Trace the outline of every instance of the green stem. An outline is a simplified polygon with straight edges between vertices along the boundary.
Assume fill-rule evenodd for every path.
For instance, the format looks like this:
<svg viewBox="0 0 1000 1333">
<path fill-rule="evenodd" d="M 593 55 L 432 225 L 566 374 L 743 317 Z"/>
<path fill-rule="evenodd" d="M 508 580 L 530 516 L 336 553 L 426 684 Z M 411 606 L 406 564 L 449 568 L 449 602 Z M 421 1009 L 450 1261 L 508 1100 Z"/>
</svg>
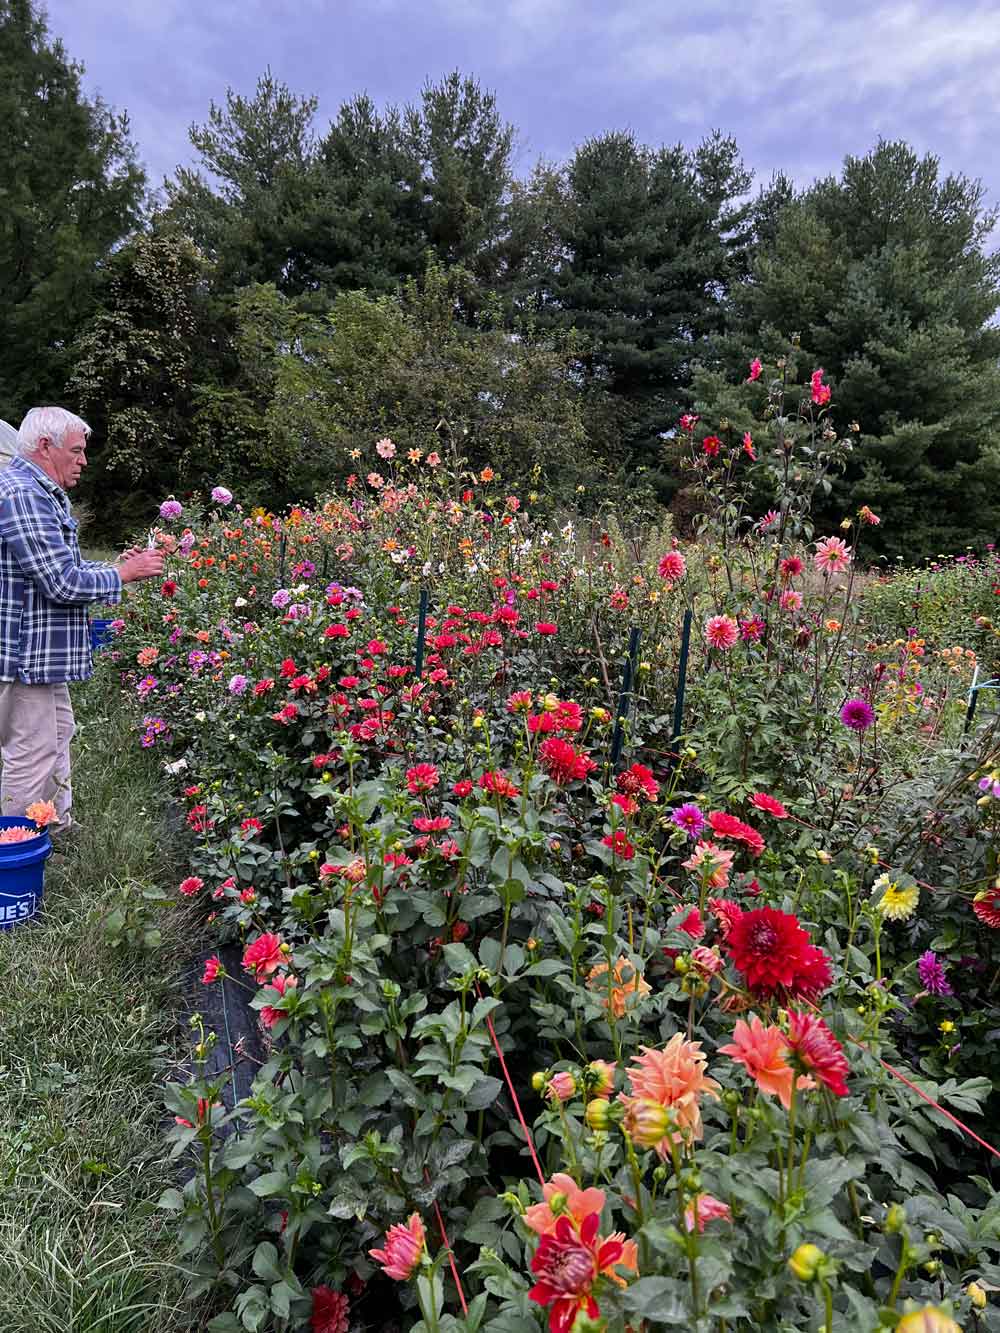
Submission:
<svg viewBox="0 0 1000 1333">
<path fill-rule="evenodd" d="M 821 1284 L 824 1299 L 825 1311 L 825 1318 L 824 1333 L 833 1333 L 833 1317 L 832 1290 L 828 1282 L 824 1280 Z"/>
<path fill-rule="evenodd" d="M 794 1167 L 795 1132 L 795 1127 L 797 1103 L 797 1076 L 794 1076 L 791 1082 L 791 1090 L 788 1121 L 789 1144 L 788 1149 L 787 1176 L 789 1191 L 791 1193 Z"/>
<path fill-rule="evenodd" d="M 889 1295 L 887 1305 L 889 1309 L 895 1309 L 899 1291 L 902 1281 L 909 1263 L 909 1247 L 907 1239 L 902 1237 L 900 1259 Z"/>
<path fill-rule="evenodd" d="M 206 1195 L 206 1204 L 212 1237 L 213 1251 L 220 1274 L 226 1267 L 226 1257 L 219 1226 L 218 1216 L 212 1183 L 211 1154 L 211 1133 L 207 1128 L 203 1134 L 203 1161 Z"/>
</svg>

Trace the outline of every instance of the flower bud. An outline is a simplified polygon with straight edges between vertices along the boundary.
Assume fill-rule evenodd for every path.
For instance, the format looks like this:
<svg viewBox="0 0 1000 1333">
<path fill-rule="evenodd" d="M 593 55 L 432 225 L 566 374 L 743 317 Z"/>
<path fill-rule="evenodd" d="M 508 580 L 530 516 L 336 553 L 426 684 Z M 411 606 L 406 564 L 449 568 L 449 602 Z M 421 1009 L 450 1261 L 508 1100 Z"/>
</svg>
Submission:
<svg viewBox="0 0 1000 1333">
<path fill-rule="evenodd" d="M 905 1315 L 896 1326 L 895 1333 L 962 1333 L 960 1326 L 939 1308 L 928 1305 L 922 1309 Z"/>
<path fill-rule="evenodd" d="M 586 1122 L 591 1129 L 597 1131 L 607 1130 L 609 1123 L 610 1101 L 605 1098 L 596 1098 L 587 1103 L 585 1115 Z"/>
<path fill-rule="evenodd" d="M 987 1302 L 987 1298 L 986 1291 L 976 1282 L 974 1281 L 969 1283 L 966 1289 L 966 1293 L 974 1309 L 985 1309 Z"/>
<path fill-rule="evenodd" d="M 537 1071 L 532 1075 L 531 1082 L 531 1086 L 536 1093 L 541 1093 L 544 1089 L 548 1080 L 548 1075 L 542 1071 Z"/>
<path fill-rule="evenodd" d="M 799 1246 L 788 1261 L 788 1265 L 795 1277 L 803 1282 L 811 1282 L 816 1279 L 820 1266 L 827 1259 L 824 1253 L 817 1245 L 807 1243 Z"/>
<path fill-rule="evenodd" d="M 549 1206 L 552 1213 L 557 1216 L 565 1212 L 568 1201 L 568 1196 L 563 1192 L 556 1192 L 549 1200 Z"/>
<path fill-rule="evenodd" d="M 565 1071 L 559 1071 L 552 1076 L 548 1083 L 546 1091 L 547 1095 L 552 1102 L 566 1102 L 576 1093 L 576 1081 L 572 1073 Z"/>
<path fill-rule="evenodd" d="M 901 1232 L 906 1222 L 906 1216 L 905 1207 L 895 1202 L 887 1211 L 884 1223 L 884 1231 L 888 1234 L 897 1234 Z"/>
<path fill-rule="evenodd" d="M 623 1120 L 623 1127 L 636 1145 L 645 1148 L 653 1148 L 660 1144 L 669 1133 L 671 1121 L 670 1112 L 663 1104 L 649 1099 L 638 1099 L 630 1102 Z"/>
<path fill-rule="evenodd" d="M 614 1088 L 615 1071 L 616 1067 L 615 1063 L 602 1060 L 594 1060 L 587 1065 L 585 1070 L 586 1082 L 589 1089 L 596 1097 L 606 1097 Z"/>
</svg>

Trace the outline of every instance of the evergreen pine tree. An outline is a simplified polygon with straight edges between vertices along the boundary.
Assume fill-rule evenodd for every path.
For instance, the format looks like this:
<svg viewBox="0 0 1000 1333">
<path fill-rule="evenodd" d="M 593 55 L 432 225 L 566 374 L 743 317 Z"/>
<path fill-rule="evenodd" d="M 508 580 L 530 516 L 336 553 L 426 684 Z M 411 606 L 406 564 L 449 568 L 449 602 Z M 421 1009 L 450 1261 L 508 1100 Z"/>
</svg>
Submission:
<svg viewBox="0 0 1000 1333">
<path fill-rule="evenodd" d="M 995 540 L 1000 526 L 1000 331 L 991 321 L 1000 303 L 1000 253 L 985 249 L 997 212 L 986 208 L 981 183 L 940 172 L 938 158 L 918 155 L 904 143 L 882 141 L 866 157 L 847 157 L 841 177 L 822 180 L 782 209 L 770 240 L 757 253 L 749 279 L 734 291 L 734 337 L 729 341 L 730 370 L 745 375 L 748 358 L 781 354 L 791 332 L 799 334 L 803 372 L 822 365 L 832 386 L 838 423 L 859 422 L 858 446 L 845 478 L 835 486 L 825 517 L 831 523 L 867 502 L 884 520 L 868 539 L 887 554 L 911 558 Z"/>
<path fill-rule="evenodd" d="M 101 268 L 110 252 L 139 222 L 145 177 L 136 161 L 126 118 L 83 96 L 80 85 L 81 66 L 70 60 L 60 43 L 50 38 L 41 8 L 29 0 L 0 0 L 0 183 L 0 415 L 17 422 L 32 404 L 64 401 L 69 345 L 92 311 Z"/>
</svg>

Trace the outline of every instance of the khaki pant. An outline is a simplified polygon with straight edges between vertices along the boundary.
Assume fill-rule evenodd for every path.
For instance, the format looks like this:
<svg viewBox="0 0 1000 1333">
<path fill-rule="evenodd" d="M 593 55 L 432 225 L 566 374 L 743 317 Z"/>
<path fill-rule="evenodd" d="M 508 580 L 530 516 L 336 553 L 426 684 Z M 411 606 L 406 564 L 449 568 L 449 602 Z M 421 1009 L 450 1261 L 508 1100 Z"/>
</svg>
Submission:
<svg viewBox="0 0 1000 1333">
<path fill-rule="evenodd" d="M 70 774 L 70 744 L 75 728 L 69 689 L 66 684 L 28 685 L 18 681 L 0 681 L 0 756 L 3 762 L 0 777 L 0 811 L 4 815 L 20 815 L 35 801 L 50 800 L 55 804 L 59 819 L 59 828 L 64 829 L 71 824 L 72 792 Z"/>
</svg>

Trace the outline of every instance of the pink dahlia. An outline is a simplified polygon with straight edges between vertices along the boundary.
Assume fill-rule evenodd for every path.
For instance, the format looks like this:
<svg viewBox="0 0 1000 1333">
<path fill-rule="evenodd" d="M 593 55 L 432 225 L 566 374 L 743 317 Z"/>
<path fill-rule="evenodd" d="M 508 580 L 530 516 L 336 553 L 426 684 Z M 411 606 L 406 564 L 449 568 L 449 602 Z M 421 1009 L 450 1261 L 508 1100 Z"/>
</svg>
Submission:
<svg viewBox="0 0 1000 1333">
<path fill-rule="evenodd" d="M 658 564 L 658 572 L 661 578 L 672 583 L 677 582 L 686 575 L 686 562 L 684 557 L 679 551 L 673 550 L 663 555 Z"/>
<path fill-rule="evenodd" d="M 287 961 L 280 935 L 267 933 L 260 936 L 245 949 L 242 961 L 245 971 L 253 972 L 256 980 L 261 984 Z"/>
<path fill-rule="evenodd" d="M 387 1276 L 400 1281 L 409 1280 L 419 1267 L 426 1253 L 426 1240 L 424 1227 L 419 1213 L 413 1212 L 405 1225 L 395 1224 L 390 1227 L 386 1235 L 384 1249 L 370 1249 L 369 1254 L 383 1269 Z"/>
<path fill-rule="evenodd" d="M 717 615 L 709 619 L 706 623 L 704 631 L 704 637 L 709 646 L 724 651 L 730 649 L 737 641 L 739 633 L 736 621 L 728 615 Z"/>
<path fill-rule="evenodd" d="M 752 795 L 750 799 L 750 804 L 764 812 L 769 814 L 778 819 L 785 819 L 789 817 L 789 812 L 780 801 L 767 793 L 759 792 Z"/>
<path fill-rule="evenodd" d="M 852 555 L 851 549 L 847 547 L 843 539 L 836 537 L 829 537 L 819 541 L 813 558 L 816 568 L 826 575 L 845 573 L 850 566 Z"/>
</svg>

